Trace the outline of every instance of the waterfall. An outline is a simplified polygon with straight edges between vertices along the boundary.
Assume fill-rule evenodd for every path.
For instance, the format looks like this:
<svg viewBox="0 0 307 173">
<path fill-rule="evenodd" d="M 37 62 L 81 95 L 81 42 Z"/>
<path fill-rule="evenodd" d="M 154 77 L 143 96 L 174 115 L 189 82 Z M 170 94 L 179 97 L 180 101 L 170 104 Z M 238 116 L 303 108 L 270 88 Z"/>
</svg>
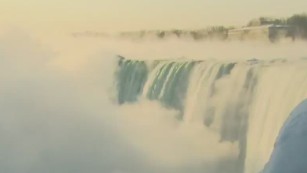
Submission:
<svg viewBox="0 0 307 173">
<path fill-rule="evenodd" d="M 239 151 L 236 156 L 232 159 L 230 169 L 223 171 L 230 173 L 257 173 L 261 171 L 268 160 L 272 152 L 276 138 L 283 124 L 293 108 L 307 96 L 307 61 L 304 59 L 291 59 L 261 60 L 253 59 L 245 61 L 191 60 L 184 59 L 172 60 L 155 60 L 151 61 L 135 60 L 130 60 L 120 57 L 117 75 L 117 86 L 118 92 L 117 99 L 119 104 L 123 104 L 136 102 L 143 99 L 156 100 L 160 102 L 165 108 L 178 110 L 178 121 L 185 123 L 190 123 L 199 124 L 209 132 L 213 133 L 219 137 L 221 143 L 234 143 Z"/>
</svg>

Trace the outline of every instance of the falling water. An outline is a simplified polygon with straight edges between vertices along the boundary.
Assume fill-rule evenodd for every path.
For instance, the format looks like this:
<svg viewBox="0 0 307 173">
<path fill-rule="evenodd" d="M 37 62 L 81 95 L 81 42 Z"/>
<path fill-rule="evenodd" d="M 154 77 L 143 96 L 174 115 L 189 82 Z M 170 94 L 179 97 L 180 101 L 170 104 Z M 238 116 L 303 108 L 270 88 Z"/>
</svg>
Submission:
<svg viewBox="0 0 307 173">
<path fill-rule="evenodd" d="M 263 60 L 252 59 L 245 61 L 222 61 L 212 60 L 202 61 L 179 59 L 181 60 L 156 60 L 152 61 L 130 60 L 121 57 L 119 61 L 119 66 L 117 74 L 118 98 L 118 104 L 124 104 L 134 102 L 144 99 L 155 100 L 159 101 L 163 106 L 169 109 L 174 109 L 178 111 L 178 120 L 183 124 L 196 124 L 200 125 L 207 131 L 217 136 L 220 144 L 227 143 L 235 144 L 238 151 L 232 158 L 222 158 L 214 164 L 218 165 L 214 172 L 219 173 L 256 173 L 260 172 L 269 158 L 273 149 L 275 140 L 281 127 L 294 107 L 307 96 L 307 61 L 304 59 L 289 59 Z M 202 147 L 209 153 L 211 148 Z"/>
</svg>

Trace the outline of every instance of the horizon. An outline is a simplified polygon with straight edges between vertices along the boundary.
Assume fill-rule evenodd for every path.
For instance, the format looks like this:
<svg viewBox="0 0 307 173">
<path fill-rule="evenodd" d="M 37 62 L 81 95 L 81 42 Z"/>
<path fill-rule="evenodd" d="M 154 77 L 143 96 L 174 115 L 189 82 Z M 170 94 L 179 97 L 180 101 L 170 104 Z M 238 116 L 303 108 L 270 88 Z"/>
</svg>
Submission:
<svg viewBox="0 0 307 173">
<path fill-rule="evenodd" d="M 214 1 L 210 0 L 207 1 L 195 0 L 187 2 L 182 0 L 179 1 L 171 0 L 164 1 L 160 0 L 156 1 L 150 0 L 144 1 L 138 0 L 126 1 L 118 0 L 120 1 L 103 0 L 105 1 L 91 0 L 87 1 L 83 0 L 74 1 L 72 5 L 69 1 L 62 1 L 58 0 L 41 2 L 36 0 L 23 1 L 17 0 L 5 0 L 1 4 L 0 9 L 3 13 L 0 17 L 0 23 L 3 26 L 12 26 L 28 30 L 43 30 L 76 31 L 91 30 L 109 32 L 149 30 L 155 30 L 159 29 L 164 30 L 177 29 L 181 29 L 185 30 L 202 28 L 219 25 L 228 26 L 241 26 L 246 25 L 248 21 L 262 16 L 278 18 L 287 17 L 296 14 L 300 14 L 306 12 L 307 1 L 302 0 L 288 1 L 266 0 L 257 0 L 246 1 L 238 0 L 233 2 L 229 2 L 225 0 Z"/>
</svg>

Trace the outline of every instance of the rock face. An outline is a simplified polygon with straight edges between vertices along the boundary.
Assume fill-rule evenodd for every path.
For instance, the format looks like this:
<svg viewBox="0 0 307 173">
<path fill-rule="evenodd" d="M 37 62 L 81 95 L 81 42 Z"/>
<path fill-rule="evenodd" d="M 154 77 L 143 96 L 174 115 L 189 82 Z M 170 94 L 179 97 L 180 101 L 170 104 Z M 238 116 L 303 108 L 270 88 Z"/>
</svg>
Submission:
<svg viewBox="0 0 307 173">
<path fill-rule="evenodd" d="M 296 107 L 293 111 L 281 130 L 276 142 L 274 150 L 269 161 L 265 167 L 263 173 L 307 173 L 307 100 L 305 100 Z"/>
</svg>

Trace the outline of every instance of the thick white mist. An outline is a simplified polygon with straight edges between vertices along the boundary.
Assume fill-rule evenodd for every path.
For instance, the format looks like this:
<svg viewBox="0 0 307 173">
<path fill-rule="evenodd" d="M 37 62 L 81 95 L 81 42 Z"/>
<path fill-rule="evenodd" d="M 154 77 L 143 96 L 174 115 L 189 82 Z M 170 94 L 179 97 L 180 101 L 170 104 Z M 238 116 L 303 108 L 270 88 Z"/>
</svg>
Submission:
<svg viewBox="0 0 307 173">
<path fill-rule="evenodd" d="M 71 172 L 89 173 L 108 172 L 130 172 L 134 173 L 153 172 L 184 172 L 191 171 L 196 173 L 205 171 L 210 172 L 215 171 L 217 166 L 212 164 L 222 155 L 226 158 L 234 156 L 236 150 L 235 145 L 229 143 L 216 148 L 219 139 L 215 136 L 209 134 L 200 126 L 187 125 L 183 126 L 176 120 L 177 111 L 167 110 L 158 103 L 145 101 L 131 105 L 119 107 L 112 102 L 114 91 L 113 84 L 116 58 L 103 47 L 98 51 L 91 52 L 90 48 L 82 50 L 82 46 L 73 49 L 73 44 L 66 47 L 53 47 L 40 44 L 26 34 L 14 31 L 6 34 L 0 41 L 1 77 L 0 100 L 0 121 L 2 144 L 0 148 L 1 157 L 0 172 L 29 172 L 33 173 L 48 172 L 66 173 Z"/>
<path fill-rule="evenodd" d="M 114 86 L 114 73 L 116 66 L 115 55 L 119 54 L 130 58 L 143 59 L 156 59 L 185 57 L 193 59 L 214 59 L 218 61 L 257 58 L 261 59 L 300 58 L 307 55 L 305 47 L 307 43 L 282 43 L 275 45 L 267 43 L 233 43 L 176 41 L 172 40 L 164 42 L 135 42 L 115 40 L 80 39 L 64 37 L 59 38 L 31 37 L 19 30 L 4 33 L 0 39 L 0 134 L 2 143 L 0 147 L 0 172 L 11 173 L 27 172 L 34 173 L 142 173 L 220 173 L 228 172 L 223 167 L 234 157 L 238 155 L 238 144 L 229 142 L 220 143 L 220 139 L 214 132 L 207 131 L 199 122 L 181 123 L 176 120 L 177 111 L 165 109 L 160 103 L 143 100 L 131 105 L 117 106 L 114 100 L 116 93 Z M 294 66 L 282 66 L 281 72 L 278 66 L 268 69 L 265 75 L 260 74 L 261 82 L 257 91 L 253 106 L 249 109 L 254 110 L 249 121 L 250 126 L 246 159 L 246 173 L 253 173 L 261 169 L 269 157 L 278 131 L 289 112 L 306 94 L 304 87 L 306 82 L 298 87 L 294 84 L 292 89 L 282 85 L 288 82 L 296 83 L 306 78 L 297 74 L 296 70 L 304 71 L 305 67 L 296 62 Z M 239 96 L 238 92 L 231 90 L 242 83 L 235 82 L 235 78 L 241 78 L 239 70 L 230 77 L 218 84 L 218 88 L 224 89 L 225 85 L 230 86 L 210 103 L 218 105 L 223 109 L 231 96 Z M 190 87 L 191 98 L 185 105 L 189 108 L 202 104 L 193 100 L 194 87 L 199 87 L 197 83 Z M 293 97 L 292 91 L 297 91 L 294 100 L 281 102 L 284 98 Z M 190 119 L 197 118 L 197 112 L 188 112 Z M 272 86 L 274 79 L 278 79 L 276 85 Z M 274 107 L 266 108 L 266 102 Z M 271 128 L 272 121 L 278 122 Z M 258 127 L 261 123 L 265 127 Z"/>
</svg>

